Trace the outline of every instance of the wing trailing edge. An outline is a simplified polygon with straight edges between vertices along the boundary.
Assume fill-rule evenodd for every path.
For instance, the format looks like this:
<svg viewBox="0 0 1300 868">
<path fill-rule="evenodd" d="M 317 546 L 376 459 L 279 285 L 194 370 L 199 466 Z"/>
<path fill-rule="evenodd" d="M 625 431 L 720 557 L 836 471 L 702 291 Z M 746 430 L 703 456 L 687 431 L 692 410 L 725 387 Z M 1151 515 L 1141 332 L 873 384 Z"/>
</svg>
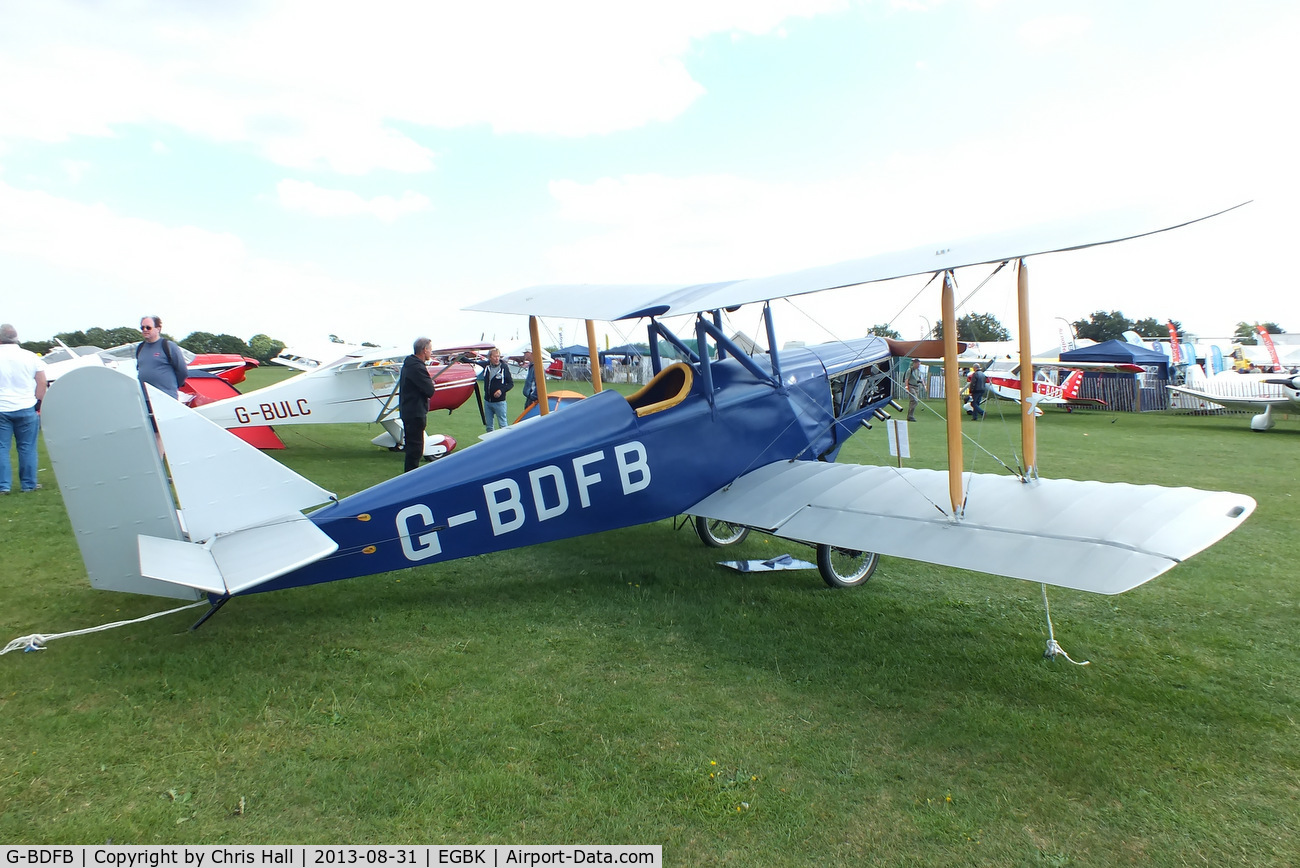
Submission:
<svg viewBox="0 0 1300 868">
<path fill-rule="evenodd" d="M 1255 509 L 1255 501 L 1246 495 L 1181 488 L 1054 479 L 1025 483 L 1014 477 L 969 473 L 966 510 L 959 520 L 948 515 L 937 505 L 947 503 L 947 474 L 941 471 L 805 462 L 778 462 L 752 472 L 695 505 L 689 513 L 755 527 L 790 539 L 894 556 L 1103 594 L 1118 594 L 1149 581 L 1233 531 Z"/>
</svg>

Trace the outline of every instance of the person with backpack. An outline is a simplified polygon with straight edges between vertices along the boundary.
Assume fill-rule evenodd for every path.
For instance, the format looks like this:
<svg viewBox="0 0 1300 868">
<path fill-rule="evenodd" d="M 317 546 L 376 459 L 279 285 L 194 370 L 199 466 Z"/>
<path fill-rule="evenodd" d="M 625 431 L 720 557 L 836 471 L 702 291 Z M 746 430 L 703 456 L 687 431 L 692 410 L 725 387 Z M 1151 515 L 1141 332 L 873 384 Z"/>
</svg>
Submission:
<svg viewBox="0 0 1300 868">
<path fill-rule="evenodd" d="M 144 316 L 141 321 L 141 330 L 145 339 L 136 347 L 137 376 L 141 383 L 148 383 L 176 400 L 180 388 L 188 378 L 188 368 L 180 347 L 172 341 L 163 337 L 161 331 L 161 319 L 156 316 Z"/>
</svg>

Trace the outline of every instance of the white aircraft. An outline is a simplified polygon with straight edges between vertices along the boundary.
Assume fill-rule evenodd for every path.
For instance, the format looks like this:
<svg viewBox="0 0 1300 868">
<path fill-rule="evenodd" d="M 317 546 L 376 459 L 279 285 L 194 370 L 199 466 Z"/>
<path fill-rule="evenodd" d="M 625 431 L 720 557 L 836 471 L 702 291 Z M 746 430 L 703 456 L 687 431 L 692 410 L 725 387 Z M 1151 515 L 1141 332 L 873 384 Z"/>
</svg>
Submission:
<svg viewBox="0 0 1300 868">
<path fill-rule="evenodd" d="M 401 445 L 402 435 L 397 405 L 399 375 L 406 354 L 392 348 L 362 348 L 338 359 L 258 390 L 207 403 L 190 402 L 195 411 L 222 427 L 236 431 L 291 424 L 379 423 L 386 431 L 372 442 L 390 448 Z M 491 343 L 434 349 L 435 361 L 428 369 L 435 382 L 435 395 L 430 401 L 430 410 L 454 410 L 466 401 L 475 389 L 477 368 L 460 360 L 464 356 L 487 351 Z M 439 458 L 455 444 L 443 435 L 430 434 L 426 436 L 425 455 Z M 277 448 L 273 443 L 269 445 L 249 440 L 262 448 Z"/>
<path fill-rule="evenodd" d="M 351 355 L 363 353 L 379 348 L 334 341 L 317 344 L 301 345 L 293 347 L 286 347 L 275 357 L 271 361 L 278 364 L 304 372 L 337 363 Z M 399 353 L 395 348 L 390 348 L 391 353 Z"/>
<path fill-rule="evenodd" d="M 1273 412 L 1300 414 L 1300 377 L 1293 374 L 1241 374 L 1229 371 L 1207 378 L 1197 365 L 1189 370 L 1188 382 L 1184 385 L 1167 387 L 1172 393 L 1190 397 L 1208 409 L 1223 408 L 1257 413 L 1251 418 L 1250 429 L 1264 432 L 1274 427 Z"/>
</svg>

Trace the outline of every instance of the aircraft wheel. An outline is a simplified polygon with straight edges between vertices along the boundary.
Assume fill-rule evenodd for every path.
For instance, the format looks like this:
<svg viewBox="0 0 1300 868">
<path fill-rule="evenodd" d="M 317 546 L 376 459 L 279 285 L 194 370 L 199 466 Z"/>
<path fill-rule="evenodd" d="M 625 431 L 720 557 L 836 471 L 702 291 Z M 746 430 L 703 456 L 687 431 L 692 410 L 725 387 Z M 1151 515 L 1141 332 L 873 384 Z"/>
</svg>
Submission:
<svg viewBox="0 0 1300 868">
<path fill-rule="evenodd" d="M 879 562 L 879 553 L 849 550 L 823 544 L 817 544 L 817 563 L 821 576 L 830 587 L 837 588 L 854 587 L 866 583 L 873 575 Z"/>
<path fill-rule="evenodd" d="M 695 529 L 700 538 L 707 547 L 724 547 L 740 543 L 748 536 L 750 529 L 745 526 L 708 518 L 698 515 L 694 520 Z"/>
</svg>

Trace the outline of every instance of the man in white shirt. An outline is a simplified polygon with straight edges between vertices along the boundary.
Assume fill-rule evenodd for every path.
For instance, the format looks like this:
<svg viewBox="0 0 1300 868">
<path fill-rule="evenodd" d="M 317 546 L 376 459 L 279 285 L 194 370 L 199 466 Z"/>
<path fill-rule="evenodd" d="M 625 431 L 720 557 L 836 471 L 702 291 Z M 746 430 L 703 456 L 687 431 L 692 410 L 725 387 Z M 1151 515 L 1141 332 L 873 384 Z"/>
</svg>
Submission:
<svg viewBox="0 0 1300 868">
<path fill-rule="evenodd" d="M 37 355 L 20 347 L 16 330 L 10 323 L 0 326 L 0 448 L 4 457 L 0 464 L 0 495 L 9 495 L 12 484 L 12 469 L 9 456 L 11 439 L 16 441 L 19 461 L 19 482 L 23 493 L 41 488 L 37 481 L 37 439 L 39 431 L 39 404 L 47 389 L 45 365 Z"/>
</svg>

